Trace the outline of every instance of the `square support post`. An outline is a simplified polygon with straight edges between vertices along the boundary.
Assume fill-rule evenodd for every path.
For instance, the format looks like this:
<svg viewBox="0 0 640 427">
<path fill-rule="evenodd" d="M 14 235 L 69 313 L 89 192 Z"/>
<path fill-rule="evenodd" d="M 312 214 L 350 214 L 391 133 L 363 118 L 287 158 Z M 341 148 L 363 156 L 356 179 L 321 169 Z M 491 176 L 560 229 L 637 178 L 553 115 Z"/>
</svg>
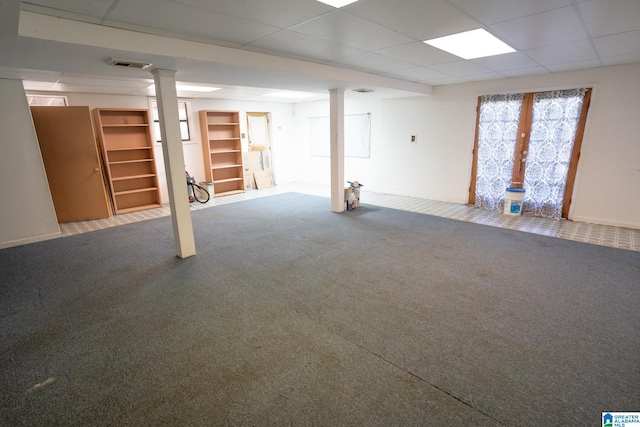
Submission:
<svg viewBox="0 0 640 427">
<path fill-rule="evenodd" d="M 342 212 L 345 210 L 344 203 L 344 109 L 344 89 L 330 89 L 330 151 L 331 173 L 331 208 L 332 212 Z"/>
<path fill-rule="evenodd" d="M 185 258 L 196 254 L 194 235 L 186 181 L 184 156 L 180 131 L 176 88 L 175 83 L 175 71 L 159 69 L 155 69 L 152 73 L 154 77 L 162 142 L 164 160 L 170 203 L 171 214 L 177 257 Z"/>
</svg>

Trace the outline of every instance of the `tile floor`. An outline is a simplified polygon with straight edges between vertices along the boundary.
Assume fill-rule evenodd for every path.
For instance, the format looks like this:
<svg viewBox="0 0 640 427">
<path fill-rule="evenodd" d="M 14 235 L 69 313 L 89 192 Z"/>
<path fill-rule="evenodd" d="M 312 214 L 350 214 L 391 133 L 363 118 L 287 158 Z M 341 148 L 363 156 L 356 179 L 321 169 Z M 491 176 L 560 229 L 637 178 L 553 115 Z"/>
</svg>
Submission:
<svg viewBox="0 0 640 427">
<path fill-rule="evenodd" d="M 519 216 L 509 216 L 501 213 L 479 209 L 469 206 L 423 199 L 369 192 L 364 187 L 361 198 L 363 205 L 373 205 L 426 214 L 538 234 L 594 244 L 636 251 L 640 251 L 640 230 L 562 220 L 545 219 L 523 215 Z M 160 208 L 113 216 L 106 219 L 60 224 L 62 235 L 67 236 L 171 215 L 168 205 Z M 249 191 L 245 193 L 212 199 L 206 204 L 194 203 L 190 204 L 192 211 L 250 199 L 288 192 L 296 192 L 325 197 L 329 197 L 329 187 L 298 183 L 290 183 L 263 190 Z"/>
</svg>

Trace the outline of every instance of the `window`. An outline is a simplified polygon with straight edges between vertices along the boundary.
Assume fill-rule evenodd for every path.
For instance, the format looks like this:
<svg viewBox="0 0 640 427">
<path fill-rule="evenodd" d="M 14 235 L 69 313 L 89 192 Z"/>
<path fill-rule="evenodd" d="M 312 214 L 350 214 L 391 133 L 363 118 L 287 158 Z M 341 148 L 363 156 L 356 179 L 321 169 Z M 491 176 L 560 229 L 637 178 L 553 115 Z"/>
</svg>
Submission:
<svg viewBox="0 0 640 427">
<path fill-rule="evenodd" d="M 27 98 L 29 106 L 66 106 L 68 105 L 66 96 L 39 95 L 27 94 Z"/>
<path fill-rule="evenodd" d="M 477 125 L 469 203 L 485 209 L 502 210 L 505 202 L 504 192 L 507 187 L 514 186 L 521 187 L 525 190 L 522 213 L 551 218 L 567 217 L 573 189 L 582 137 L 591 93 L 590 89 L 571 89 L 545 92 L 505 95 L 487 95 L 479 98 Z"/>
<path fill-rule="evenodd" d="M 180 130 L 183 143 L 191 143 L 189 123 L 189 119 L 190 103 L 187 101 L 178 101 L 178 112 L 180 124 Z M 153 132 L 156 143 L 161 143 L 161 135 L 158 109 L 156 100 L 151 100 L 150 104 L 153 122 Z"/>
</svg>

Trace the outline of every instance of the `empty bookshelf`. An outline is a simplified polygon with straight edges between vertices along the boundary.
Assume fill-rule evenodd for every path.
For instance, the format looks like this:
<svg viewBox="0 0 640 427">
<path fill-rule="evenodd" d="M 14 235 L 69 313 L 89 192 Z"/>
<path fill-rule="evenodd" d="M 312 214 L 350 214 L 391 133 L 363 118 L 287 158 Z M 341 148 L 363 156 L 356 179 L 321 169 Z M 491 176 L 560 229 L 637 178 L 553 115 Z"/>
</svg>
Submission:
<svg viewBox="0 0 640 427">
<path fill-rule="evenodd" d="M 206 180 L 213 183 L 215 197 L 244 192 L 244 178 L 240 132 L 239 111 L 223 111 L 201 110 L 199 114 L 203 154 Z"/>
<path fill-rule="evenodd" d="M 94 118 L 111 192 L 114 211 L 118 214 L 153 208 L 161 206 L 154 155 L 154 151 L 151 137 L 148 110 L 140 109 L 94 109 Z"/>
</svg>

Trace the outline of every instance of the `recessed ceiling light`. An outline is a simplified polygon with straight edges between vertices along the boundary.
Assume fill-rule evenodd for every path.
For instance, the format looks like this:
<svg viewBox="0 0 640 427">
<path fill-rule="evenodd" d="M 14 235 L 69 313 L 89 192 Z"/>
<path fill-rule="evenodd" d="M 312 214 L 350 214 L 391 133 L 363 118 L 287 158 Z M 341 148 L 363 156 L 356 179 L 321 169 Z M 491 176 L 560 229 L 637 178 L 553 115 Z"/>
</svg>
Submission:
<svg viewBox="0 0 640 427">
<path fill-rule="evenodd" d="M 312 93 L 298 92 L 286 92 L 282 91 L 280 92 L 273 92 L 262 95 L 265 96 L 269 97 L 286 98 L 293 98 L 298 99 L 303 98 L 307 98 L 315 96 L 316 95 Z"/>
<path fill-rule="evenodd" d="M 511 47 L 483 29 L 478 29 L 424 41 L 425 43 L 437 48 L 465 59 L 472 59 L 514 52 L 517 51 Z"/>
<path fill-rule="evenodd" d="M 317 0 L 321 2 L 337 8 L 341 8 L 342 7 L 355 2 L 359 0 Z"/>
</svg>

